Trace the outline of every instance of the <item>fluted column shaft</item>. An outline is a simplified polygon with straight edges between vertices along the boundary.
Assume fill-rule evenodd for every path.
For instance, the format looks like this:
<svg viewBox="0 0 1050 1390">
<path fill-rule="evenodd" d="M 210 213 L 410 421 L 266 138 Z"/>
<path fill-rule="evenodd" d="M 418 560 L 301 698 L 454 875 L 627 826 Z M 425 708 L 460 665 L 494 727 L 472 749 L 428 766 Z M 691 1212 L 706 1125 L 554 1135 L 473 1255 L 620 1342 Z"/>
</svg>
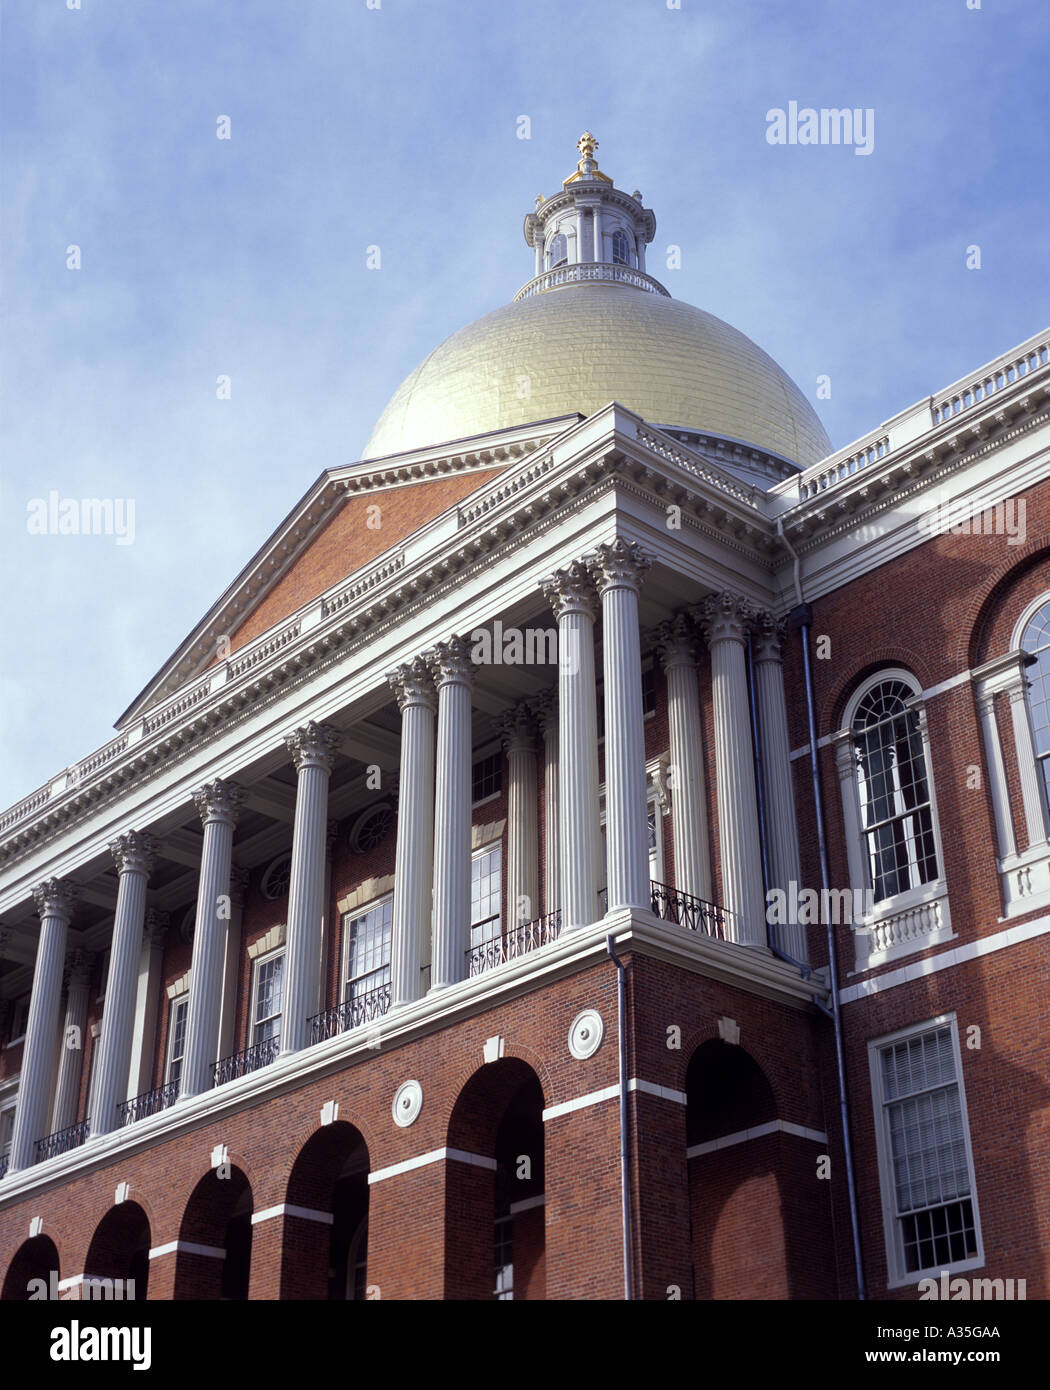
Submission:
<svg viewBox="0 0 1050 1390">
<path fill-rule="evenodd" d="M 65 1012 L 62 1033 L 57 1082 L 50 1127 L 52 1133 L 65 1129 L 76 1123 L 83 1062 L 90 979 L 93 962 L 92 956 L 80 950 L 75 950 L 69 954 Z"/>
<path fill-rule="evenodd" d="M 161 990 L 161 976 L 166 935 L 169 923 L 169 914 L 154 909 L 147 909 L 144 936 L 141 950 L 132 1042 L 130 1069 L 127 1086 L 127 1098 L 131 1099 L 152 1089 L 152 1081 Z"/>
<path fill-rule="evenodd" d="M 418 999 L 422 992 L 423 945 L 430 929 L 433 864 L 435 722 L 436 696 L 427 664 L 419 657 L 388 675 L 402 715 L 402 727 L 395 874 L 392 915 L 392 1003 L 394 1007 Z"/>
<path fill-rule="evenodd" d="M 467 644 L 457 637 L 436 647 L 427 659 L 438 695 L 433 883 L 433 907 L 431 989 L 443 988 L 465 978 L 470 941 L 471 890 L 471 689 L 473 669 Z"/>
<path fill-rule="evenodd" d="M 551 692 L 536 705 L 544 736 L 544 796 L 545 814 L 544 857 L 544 911 L 549 914 L 561 905 L 559 823 L 559 717 L 556 693 Z"/>
<path fill-rule="evenodd" d="M 735 939 L 747 945 L 766 945 L 765 908 L 745 647 L 747 630 L 754 616 L 750 604 L 727 592 L 708 599 L 700 613 L 711 656 L 718 802 L 718 820 L 725 905 L 734 915 L 730 922 Z"/>
<path fill-rule="evenodd" d="M 324 901 L 328 793 L 330 776 L 340 738 L 332 727 L 311 721 L 284 740 L 292 754 L 298 776 L 290 876 L 286 951 L 279 1053 L 283 1055 L 301 1050 L 307 1043 L 308 1019 L 317 1012 Z"/>
<path fill-rule="evenodd" d="M 667 681 L 672 822 L 674 843 L 675 885 L 680 891 L 707 901 L 713 898 L 711 879 L 698 677 L 692 626 L 684 616 L 679 615 L 659 628 L 657 640 Z"/>
<path fill-rule="evenodd" d="M 50 1083 L 53 1073 L 67 935 L 77 891 L 71 882 L 51 878 L 33 891 L 34 902 L 41 919 L 41 928 L 35 964 L 8 1171 L 15 1172 L 30 1166 L 35 1160 L 35 1141 L 46 1136 L 49 1116 Z"/>
<path fill-rule="evenodd" d="M 204 834 L 191 966 L 191 978 L 185 1050 L 180 1077 L 180 1097 L 192 1096 L 212 1088 L 217 1045 L 226 931 L 229 919 L 232 848 L 234 829 L 244 797 L 243 789 L 231 782 L 215 780 L 193 795 L 204 829 Z"/>
<path fill-rule="evenodd" d="M 762 754 L 768 868 L 771 888 L 781 888 L 791 898 L 789 885 L 794 882 L 801 891 L 801 874 L 796 813 L 783 675 L 782 652 L 785 624 L 776 622 L 770 614 L 761 614 L 753 633 L 754 684 Z M 805 926 L 799 923 L 786 923 L 777 927 L 777 945 L 797 960 L 808 960 Z"/>
<path fill-rule="evenodd" d="M 597 869 L 600 828 L 598 789 L 597 730 L 594 643 L 594 621 L 597 609 L 593 583 L 585 566 L 577 561 L 542 584 L 559 624 L 559 832 L 561 855 L 563 930 L 583 927 L 599 917 Z"/>
<path fill-rule="evenodd" d="M 134 1027 L 135 1005 L 145 919 L 148 877 L 155 859 L 156 843 L 150 834 L 131 831 L 109 844 L 118 870 L 118 893 L 111 945 L 99 1050 L 95 1070 L 94 1112 L 89 1116 L 92 1136 L 109 1133 L 118 1126 L 118 1104 L 126 1099 Z"/>
<path fill-rule="evenodd" d="M 508 803 L 507 926 L 522 925 L 539 916 L 538 841 L 537 809 L 538 803 L 538 774 L 536 748 L 536 730 L 531 710 L 522 702 L 507 713 L 502 722 L 503 743 L 508 759 Z"/>
<path fill-rule="evenodd" d="M 602 602 L 605 691 L 606 828 L 608 875 L 608 910 L 651 908 L 644 733 L 638 605 L 638 594 L 643 577 L 651 563 L 635 544 L 620 540 L 600 547 L 590 565 Z"/>
</svg>

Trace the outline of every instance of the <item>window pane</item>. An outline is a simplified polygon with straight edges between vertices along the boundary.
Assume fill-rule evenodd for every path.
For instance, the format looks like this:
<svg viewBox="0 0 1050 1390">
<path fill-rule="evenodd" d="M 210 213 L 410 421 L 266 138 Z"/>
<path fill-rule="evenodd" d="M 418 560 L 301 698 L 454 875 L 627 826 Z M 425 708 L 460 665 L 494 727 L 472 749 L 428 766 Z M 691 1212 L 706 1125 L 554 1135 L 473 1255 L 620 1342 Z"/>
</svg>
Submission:
<svg viewBox="0 0 1050 1390">
<path fill-rule="evenodd" d="M 392 898 L 387 898 L 358 917 L 345 919 L 345 929 L 348 933 L 346 960 L 347 975 L 345 997 L 349 999 L 359 998 L 370 990 L 389 983 L 392 937 Z"/>
<path fill-rule="evenodd" d="M 499 845 L 473 858 L 471 870 L 471 946 L 475 947 L 499 937 L 501 924 L 501 849 Z"/>
</svg>

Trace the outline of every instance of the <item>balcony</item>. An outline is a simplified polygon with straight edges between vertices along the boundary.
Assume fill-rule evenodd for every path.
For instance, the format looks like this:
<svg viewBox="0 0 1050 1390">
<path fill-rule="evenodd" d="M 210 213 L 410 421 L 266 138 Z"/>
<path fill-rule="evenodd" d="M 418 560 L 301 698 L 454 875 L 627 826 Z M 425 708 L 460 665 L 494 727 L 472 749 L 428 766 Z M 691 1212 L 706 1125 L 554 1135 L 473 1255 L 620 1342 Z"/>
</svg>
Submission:
<svg viewBox="0 0 1050 1390">
<path fill-rule="evenodd" d="M 81 1122 L 36 1141 L 35 1146 L 36 1162 L 43 1162 L 56 1156 L 77 1148 L 83 1145 L 88 1135 L 90 1120 L 86 1119 Z"/>
<path fill-rule="evenodd" d="M 650 881 L 652 913 L 663 920 L 682 926 L 691 931 L 702 933 L 722 941 L 729 941 L 733 939 L 727 928 L 733 914 L 726 909 L 656 881 Z"/>
<path fill-rule="evenodd" d="M 372 1022 L 381 1017 L 389 1010 L 392 996 L 391 984 L 387 982 L 349 998 L 342 1003 L 310 1019 L 311 1041 L 316 1043 Z"/>
<path fill-rule="evenodd" d="M 472 947 L 467 953 L 469 964 L 469 976 L 473 977 L 518 958 L 535 948 L 546 945 L 556 940 L 560 933 L 562 921 L 561 909 L 556 909 L 548 914 L 512 929 L 491 940 Z"/>
<path fill-rule="evenodd" d="M 258 1070 L 274 1061 L 279 1053 L 280 1035 L 278 1034 L 261 1041 L 243 1051 L 218 1061 L 213 1066 L 214 1085 L 218 1086 Z"/>
<path fill-rule="evenodd" d="M 121 1126 L 126 1126 L 134 1123 L 138 1120 L 161 1111 L 173 1104 L 178 1094 L 178 1081 L 172 1081 L 123 1103 L 118 1108 L 119 1122 Z"/>
</svg>

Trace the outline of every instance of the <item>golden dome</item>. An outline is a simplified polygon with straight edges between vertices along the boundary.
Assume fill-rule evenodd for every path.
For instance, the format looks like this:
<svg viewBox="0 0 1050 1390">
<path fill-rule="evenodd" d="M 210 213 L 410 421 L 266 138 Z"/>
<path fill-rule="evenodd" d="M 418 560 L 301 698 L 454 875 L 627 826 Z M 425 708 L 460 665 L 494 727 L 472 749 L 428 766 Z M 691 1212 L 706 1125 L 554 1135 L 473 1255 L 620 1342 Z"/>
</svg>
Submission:
<svg viewBox="0 0 1050 1390">
<path fill-rule="evenodd" d="M 377 458 L 574 413 L 590 415 L 614 400 L 651 423 L 728 437 L 780 455 L 804 467 L 832 453 L 832 446 L 815 412 L 798 387 L 767 354 L 743 334 L 711 314 L 668 296 L 610 282 L 572 283 L 527 297 L 491 312 L 449 337 L 402 383 L 377 422 L 362 457 Z"/>
</svg>

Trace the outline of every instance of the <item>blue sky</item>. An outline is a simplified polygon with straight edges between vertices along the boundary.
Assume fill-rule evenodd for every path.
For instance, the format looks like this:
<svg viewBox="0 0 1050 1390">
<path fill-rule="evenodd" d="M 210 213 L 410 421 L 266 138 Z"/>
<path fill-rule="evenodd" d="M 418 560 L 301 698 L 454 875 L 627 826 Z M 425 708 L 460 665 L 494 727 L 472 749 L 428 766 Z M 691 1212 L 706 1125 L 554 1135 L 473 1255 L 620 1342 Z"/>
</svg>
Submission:
<svg viewBox="0 0 1050 1390">
<path fill-rule="evenodd" d="M 0 541 L 4 648 L 0 806 L 7 806 L 111 737 L 113 722 L 324 467 L 353 462 L 398 382 L 448 333 L 508 300 L 533 272 L 520 224 L 538 192 L 553 193 L 576 163 L 575 141 L 587 126 L 600 138 L 599 163 L 625 189 L 641 188 L 659 223 L 648 266 L 675 295 L 731 321 L 773 355 L 810 395 L 837 447 L 1050 323 L 1050 247 L 1046 228 L 1048 43 L 1045 6 L 1016 0 L 916 0 L 711 3 L 707 0 L 531 0 L 525 5 L 459 0 L 186 0 L 5 0 L 0 9 L 0 285 L 3 347 L 0 362 Z M 875 150 L 767 144 L 766 112 L 796 100 L 801 106 L 872 108 Z M 55 489 L 60 497 L 134 499 L 134 544 L 103 536 L 29 535 L 27 505 Z M 661 267 L 668 243 L 682 247 L 681 270 Z M 819 375 L 831 376 L 831 400 L 814 399 Z M 366 269 L 367 246 L 381 247 L 382 270 Z M 966 269 L 966 247 L 981 246 L 981 269 Z M 81 269 L 66 269 L 68 245 L 81 247 Z M 215 398 L 218 375 L 230 375 L 230 399 Z M 216 139 L 218 116 L 230 116 L 231 139 Z M 517 138 L 519 115 L 530 117 L 531 139 Z"/>
</svg>

